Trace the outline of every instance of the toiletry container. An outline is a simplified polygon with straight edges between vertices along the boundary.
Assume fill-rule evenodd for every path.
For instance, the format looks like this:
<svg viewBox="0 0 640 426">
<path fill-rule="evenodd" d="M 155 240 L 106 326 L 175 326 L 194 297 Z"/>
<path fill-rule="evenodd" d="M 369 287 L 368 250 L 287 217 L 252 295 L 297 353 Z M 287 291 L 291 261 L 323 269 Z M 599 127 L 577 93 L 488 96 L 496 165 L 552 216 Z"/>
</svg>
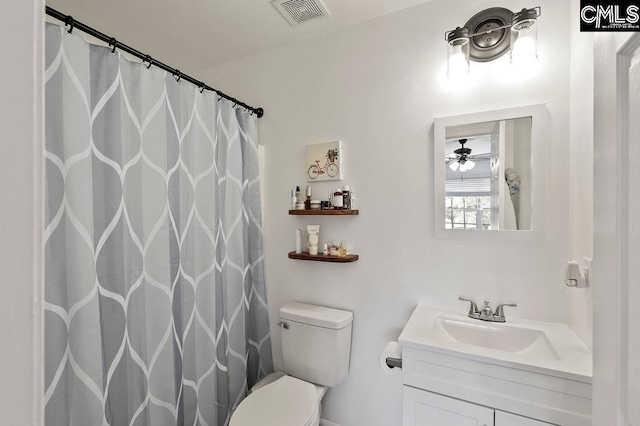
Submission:
<svg viewBox="0 0 640 426">
<path fill-rule="evenodd" d="M 305 205 L 305 209 L 311 209 L 311 201 L 312 191 L 311 186 L 307 185 L 306 190 L 306 196 Z"/>
<path fill-rule="evenodd" d="M 333 205 L 334 209 L 343 209 L 343 201 L 342 190 L 338 188 L 339 189 L 336 189 L 333 195 Z"/>
<path fill-rule="evenodd" d="M 342 192 L 343 200 L 343 208 L 349 210 L 351 210 L 352 206 L 351 205 L 351 196 L 350 187 L 346 184 L 343 188 Z"/>
<path fill-rule="evenodd" d="M 295 251 L 296 254 L 301 254 L 302 252 L 302 231 L 301 229 L 297 229 L 296 232 Z"/>
</svg>

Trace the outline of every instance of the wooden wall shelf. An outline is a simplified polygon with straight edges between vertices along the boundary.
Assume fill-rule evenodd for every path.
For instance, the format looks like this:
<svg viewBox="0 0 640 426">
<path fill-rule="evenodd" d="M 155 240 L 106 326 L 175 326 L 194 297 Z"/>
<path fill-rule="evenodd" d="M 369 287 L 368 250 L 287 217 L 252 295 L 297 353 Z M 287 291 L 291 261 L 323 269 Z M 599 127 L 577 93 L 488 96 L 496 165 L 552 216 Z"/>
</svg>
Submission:
<svg viewBox="0 0 640 426">
<path fill-rule="evenodd" d="M 338 263 L 347 263 L 354 262 L 359 260 L 359 256 L 355 254 L 350 254 L 345 257 L 341 257 L 321 254 L 315 255 L 311 255 L 305 252 L 298 254 L 294 252 L 289 252 L 288 257 L 291 259 L 311 261 L 327 262 Z"/>
<path fill-rule="evenodd" d="M 359 215 L 359 210 L 289 210 L 289 215 L 317 216 L 331 216 L 333 215 L 338 216 L 342 216 Z"/>
</svg>

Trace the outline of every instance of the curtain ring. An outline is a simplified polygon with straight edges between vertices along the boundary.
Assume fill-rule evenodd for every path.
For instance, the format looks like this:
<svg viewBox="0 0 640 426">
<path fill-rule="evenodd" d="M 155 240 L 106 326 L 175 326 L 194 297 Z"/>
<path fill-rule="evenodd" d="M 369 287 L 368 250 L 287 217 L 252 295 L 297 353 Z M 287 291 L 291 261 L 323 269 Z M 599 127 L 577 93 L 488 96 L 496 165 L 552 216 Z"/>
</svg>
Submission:
<svg viewBox="0 0 640 426">
<path fill-rule="evenodd" d="M 153 59 L 150 55 L 146 55 L 144 62 L 149 63 L 146 66 L 147 70 L 148 68 L 149 70 L 153 63 Z"/>
<path fill-rule="evenodd" d="M 67 25 L 69 26 L 68 33 L 71 34 L 73 30 L 75 21 L 74 21 L 73 17 L 69 15 L 65 20 L 65 26 Z"/>
<path fill-rule="evenodd" d="M 117 41 L 116 39 L 112 37 L 109 42 L 109 46 L 113 46 L 111 52 L 111 53 L 115 53 L 117 45 Z"/>
<path fill-rule="evenodd" d="M 203 81 L 200 85 L 200 93 L 202 94 L 204 91 L 206 87 L 205 83 Z"/>
<path fill-rule="evenodd" d="M 176 82 L 177 84 L 180 80 L 182 76 L 182 73 L 177 69 L 176 69 L 173 74 L 176 78 Z"/>
</svg>

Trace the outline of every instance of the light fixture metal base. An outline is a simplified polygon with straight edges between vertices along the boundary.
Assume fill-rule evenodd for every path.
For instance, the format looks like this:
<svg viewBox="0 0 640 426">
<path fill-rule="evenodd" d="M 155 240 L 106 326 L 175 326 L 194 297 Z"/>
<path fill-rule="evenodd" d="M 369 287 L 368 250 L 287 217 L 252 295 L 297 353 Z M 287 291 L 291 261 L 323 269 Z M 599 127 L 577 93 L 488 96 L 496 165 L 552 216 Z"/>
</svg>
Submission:
<svg viewBox="0 0 640 426">
<path fill-rule="evenodd" d="M 498 58 L 505 54 L 510 48 L 510 29 L 508 26 L 511 22 L 513 14 L 511 10 L 500 7 L 492 7 L 484 10 L 474 15 L 464 26 L 471 34 L 482 33 L 471 37 L 470 50 L 470 59 L 477 62 L 487 62 Z"/>
</svg>

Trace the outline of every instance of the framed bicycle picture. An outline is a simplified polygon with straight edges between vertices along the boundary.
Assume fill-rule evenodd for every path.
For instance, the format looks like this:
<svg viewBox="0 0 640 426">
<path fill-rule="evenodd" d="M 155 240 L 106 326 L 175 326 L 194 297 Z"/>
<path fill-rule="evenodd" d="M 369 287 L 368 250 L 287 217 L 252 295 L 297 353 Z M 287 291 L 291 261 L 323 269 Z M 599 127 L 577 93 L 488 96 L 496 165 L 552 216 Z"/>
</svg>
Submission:
<svg viewBox="0 0 640 426">
<path fill-rule="evenodd" d="M 341 141 L 335 141 L 324 143 L 314 144 L 306 146 L 306 160 L 305 169 L 307 176 L 307 180 L 312 182 L 338 180 L 342 180 L 343 172 L 343 157 Z"/>
</svg>

